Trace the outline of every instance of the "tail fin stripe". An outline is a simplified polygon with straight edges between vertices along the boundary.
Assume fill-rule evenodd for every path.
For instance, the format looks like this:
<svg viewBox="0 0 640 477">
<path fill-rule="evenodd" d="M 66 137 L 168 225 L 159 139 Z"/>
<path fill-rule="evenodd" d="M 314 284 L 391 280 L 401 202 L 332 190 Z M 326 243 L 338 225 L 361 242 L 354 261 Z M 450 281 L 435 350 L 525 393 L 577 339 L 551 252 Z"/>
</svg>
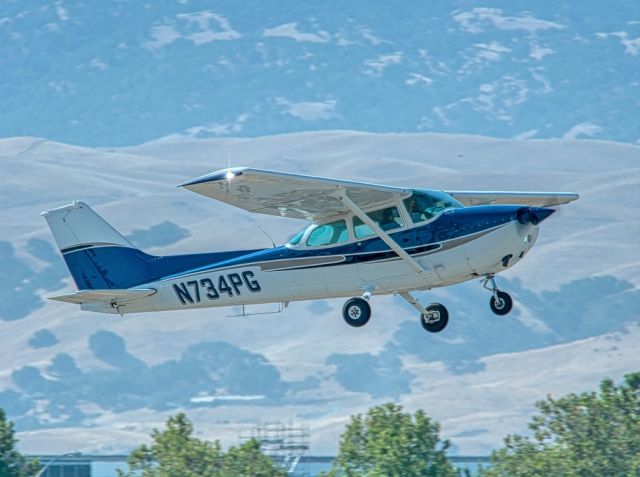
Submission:
<svg viewBox="0 0 640 477">
<path fill-rule="evenodd" d="M 83 244 L 67 247 L 60 250 L 61 253 L 64 254 L 87 249 L 92 248 L 108 246 L 113 247 L 124 247 L 123 245 L 106 242 L 101 242 L 97 243 L 93 243 Z"/>
</svg>

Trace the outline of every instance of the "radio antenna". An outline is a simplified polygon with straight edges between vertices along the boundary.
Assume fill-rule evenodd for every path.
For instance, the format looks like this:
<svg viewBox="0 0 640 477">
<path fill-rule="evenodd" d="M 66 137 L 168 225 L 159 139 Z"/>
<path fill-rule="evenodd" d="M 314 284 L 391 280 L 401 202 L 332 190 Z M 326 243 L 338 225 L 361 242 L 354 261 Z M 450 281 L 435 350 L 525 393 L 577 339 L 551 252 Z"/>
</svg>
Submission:
<svg viewBox="0 0 640 477">
<path fill-rule="evenodd" d="M 273 248 L 277 248 L 276 247 L 275 241 L 272 238 L 260 225 L 256 224 L 259 229 L 264 233 L 271 242 L 273 246 Z"/>
</svg>

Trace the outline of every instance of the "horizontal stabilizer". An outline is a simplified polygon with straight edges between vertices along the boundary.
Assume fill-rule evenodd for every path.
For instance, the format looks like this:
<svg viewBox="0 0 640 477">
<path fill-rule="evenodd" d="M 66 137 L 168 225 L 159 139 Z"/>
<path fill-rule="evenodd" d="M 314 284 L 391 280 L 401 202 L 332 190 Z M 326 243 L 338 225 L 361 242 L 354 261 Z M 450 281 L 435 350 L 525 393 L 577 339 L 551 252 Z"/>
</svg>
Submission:
<svg viewBox="0 0 640 477">
<path fill-rule="evenodd" d="M 69 294 L 51 297 L 48 299 L 77 304 L 98 303 L 117 303 L 122 304 L 153 295 L 158 290 L 149 288 L 150 289 L 106 289 L 82 290 Z"/>
</svg>

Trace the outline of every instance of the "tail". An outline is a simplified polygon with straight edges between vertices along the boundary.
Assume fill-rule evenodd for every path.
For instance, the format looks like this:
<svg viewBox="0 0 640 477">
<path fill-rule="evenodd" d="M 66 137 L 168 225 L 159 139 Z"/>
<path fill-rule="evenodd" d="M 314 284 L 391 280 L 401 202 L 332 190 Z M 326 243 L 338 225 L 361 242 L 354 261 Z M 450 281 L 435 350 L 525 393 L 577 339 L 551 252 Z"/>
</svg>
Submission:
<svg viewBox="0 0 640 477">
<path fill-rule="evenodd" d="M 79 290 L 123 290 L 152 282 L 168 276 L 217 263 L 257 251 L 247 250 L 167 256 L 156 256 L 147 254 L 136 248 L 122 235 L 83 202 L 75 202 L 68 205 L 41 213 L 45 218 L 69 270 Z"/>
<path fill-rule="evenodd" d="M 145 267 L 144 254 L 133 246 L 130 242 L 83 202 L 75 202 L 69 205 L 47 211 L 42 213 L 51 231 L 78 289 L 85 290 L 124 289 L 145 282 L 149 277 L 148 263 Z"/>
</svg>

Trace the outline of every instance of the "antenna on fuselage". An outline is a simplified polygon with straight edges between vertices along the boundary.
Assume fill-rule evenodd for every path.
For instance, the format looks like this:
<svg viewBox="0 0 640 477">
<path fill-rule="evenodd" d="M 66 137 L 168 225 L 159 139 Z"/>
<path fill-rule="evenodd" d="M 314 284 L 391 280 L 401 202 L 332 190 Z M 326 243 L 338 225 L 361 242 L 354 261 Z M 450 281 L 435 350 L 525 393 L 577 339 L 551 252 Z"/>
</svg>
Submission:
<svg viewBox="0 0 640 477">
<path fill-rule="evenodd" d="M 273 248 L 276 248 L 276 244 L 275 242 L 269 234 L 259 225 L 256 226 L 267 236 L 267 237 L 271 242 L 273 246 Z"/>
</svg>

